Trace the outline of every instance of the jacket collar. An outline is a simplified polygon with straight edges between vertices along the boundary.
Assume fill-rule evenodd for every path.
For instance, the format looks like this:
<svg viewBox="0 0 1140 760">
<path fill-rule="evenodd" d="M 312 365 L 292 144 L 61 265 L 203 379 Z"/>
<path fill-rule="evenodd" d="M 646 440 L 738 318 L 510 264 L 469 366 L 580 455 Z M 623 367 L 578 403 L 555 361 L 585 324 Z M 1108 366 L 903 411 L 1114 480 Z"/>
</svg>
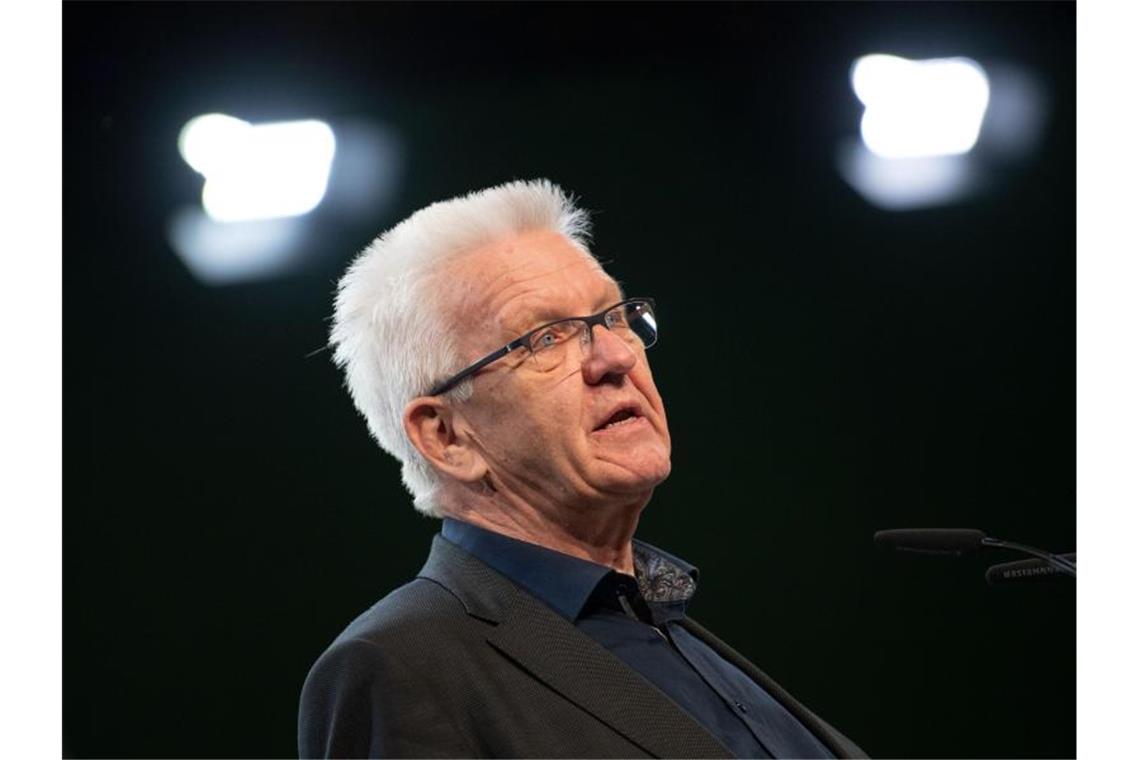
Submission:
<svg viewBox="0 0 1140 760">
<path fill-rule="evenodd" d="M 444 539 L 456 545 L 495 570 L 513 583 L 549 606 L 569 621 L 575 622 L 599 583 L 613 572 L 608 567 L 488 530 L 451 518 L 444 518 L 441 533 Z"/>
</svg>

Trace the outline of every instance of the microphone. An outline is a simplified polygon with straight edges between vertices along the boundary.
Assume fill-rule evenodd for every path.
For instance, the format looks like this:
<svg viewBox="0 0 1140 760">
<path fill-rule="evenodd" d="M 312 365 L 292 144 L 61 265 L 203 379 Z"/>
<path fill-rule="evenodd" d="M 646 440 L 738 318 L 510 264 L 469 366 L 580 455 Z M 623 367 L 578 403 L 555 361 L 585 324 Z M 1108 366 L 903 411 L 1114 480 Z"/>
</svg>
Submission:
<svg viewBox="0 0 1140 760">
<path fill-rule="evenodd" d="M 982 531 L 974 529 L 894 529 L 877 531 L 874 535 L 874 542 L 881 547 L 919 553 L 958 556 L 975 553 L 982 548 L 1005 548 L 1027 554 L 1037 559 L 1055 573 L 1076 578 L 1075 555 L 1058 555 L 1030 546 L 986 536 Z M 1024 574 L 1025 568 L 1016 568 L 1018 572 Z"/>
<path fill-rule="evenodd" d="M 1039 559 L 1035 558 L 998 564 L 990 567 L 986 572 L 985 577 L 988 585 L 999 585 L 1011 583 L 1035 583 L 1054 580 L 1062 575 L 1061 571 Z M 1076 553 L 1068 553 L 1058 556 L 1076 563 Z"/>
</svg>

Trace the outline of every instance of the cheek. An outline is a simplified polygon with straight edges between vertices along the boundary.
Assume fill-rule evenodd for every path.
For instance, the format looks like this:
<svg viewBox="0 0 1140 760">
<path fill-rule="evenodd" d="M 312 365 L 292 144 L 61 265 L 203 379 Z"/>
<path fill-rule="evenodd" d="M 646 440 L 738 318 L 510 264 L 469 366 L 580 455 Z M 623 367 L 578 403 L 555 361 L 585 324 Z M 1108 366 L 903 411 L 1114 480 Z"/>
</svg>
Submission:
<svg viewBox="0 0 1140 760">
<path fill-rule="evenodd" d="M 651 373 L 647 366 L 635 374 L 633 378 L 635 386 L 639 389 L 649 402 L 652 408 L 659 413 L 664 422 L 665 416 L 665 412 L 663 400 L 656 386 Z"/>
<path fill-rule="evenodd" d="M 550 393 L 538 398 L 520 398 L 516 403 L 509 405 L 497 405 L 486 421 L 495 426 L 497 443 L 505 449 L 514 452 L 515 458 L 531 461 L 549 461 L 562 458 L 581 448 L 583 443 L 582 425 L 577 412 L 579 406 L 572 399 Z"/>
</svg>

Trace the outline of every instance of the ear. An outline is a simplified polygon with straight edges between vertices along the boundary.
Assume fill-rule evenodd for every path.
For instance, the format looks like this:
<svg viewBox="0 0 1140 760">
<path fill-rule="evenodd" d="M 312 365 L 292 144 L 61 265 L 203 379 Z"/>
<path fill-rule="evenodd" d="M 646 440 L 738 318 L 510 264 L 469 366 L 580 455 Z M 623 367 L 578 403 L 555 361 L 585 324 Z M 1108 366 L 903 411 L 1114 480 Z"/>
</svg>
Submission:
<svg viewBox="0 0 1140 760">
<path fill-rule="evenodd" d="M 486 463 L 463 428 L 463 417 L 452 407 L 438 397 L 419 397 L 410 401 L 403 412 L 403 423 L 405 431 L 414 446 L 434 468 L 462 482 L 476 482 L 483 478 L 487 471 Z"/>
</svg>

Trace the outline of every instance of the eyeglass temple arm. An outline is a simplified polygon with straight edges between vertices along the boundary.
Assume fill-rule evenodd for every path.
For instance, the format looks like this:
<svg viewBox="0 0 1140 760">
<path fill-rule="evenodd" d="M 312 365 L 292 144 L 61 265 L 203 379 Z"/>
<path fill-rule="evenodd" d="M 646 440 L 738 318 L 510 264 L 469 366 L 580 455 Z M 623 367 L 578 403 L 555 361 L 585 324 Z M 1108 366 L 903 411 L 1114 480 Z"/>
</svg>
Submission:
<svg viewBox="0 0 1140 760">
<path fill-rule="evenodd" d="M 524 336 L 482 358 L 448 380 L 435 387 L 426 395 L 431 396 L 440 395 L 452 389 L 482 368 L 517 349 L 524 345 L 525 339 L 529 336 Z"/>
</svg>

